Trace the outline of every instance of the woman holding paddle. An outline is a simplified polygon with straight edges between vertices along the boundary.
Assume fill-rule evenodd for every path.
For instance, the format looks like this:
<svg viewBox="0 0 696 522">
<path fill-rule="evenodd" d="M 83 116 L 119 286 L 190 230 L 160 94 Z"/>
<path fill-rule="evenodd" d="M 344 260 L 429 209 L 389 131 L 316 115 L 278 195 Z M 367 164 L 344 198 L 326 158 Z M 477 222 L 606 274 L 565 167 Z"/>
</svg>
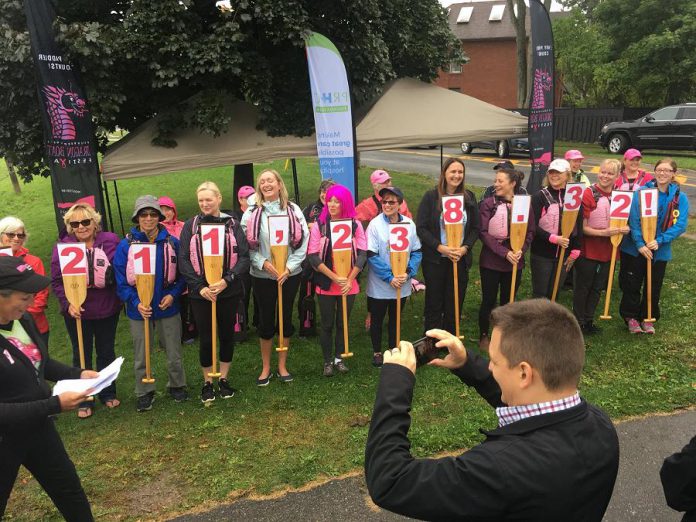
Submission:
<svg viewBox="0 0 696 522">
<path fill-rule="evenodd" d="M 308 260 L 316 272 L 314 278 L 321 317 L 321 329 L 320 338 L 324 359 L 323 376 L 328 377 L 334 376 L 334 368 L 341 373 L 346 373 L 348 369 L 340 355 L 345 351 L 344 330 L 348 326 L 342 322 L 344 315 L 348 320 L 356 296 L 360 290 L 356 277 L 365 266 L 367 258 L 367 242 L 361 223 L 355 218 L 356 214 L 352 195 L 348 189 L 341 185 L 332 185 L 326 193 L 326 203 L 311 230 L 308 249 Z M 338 274 L 335 265 L 339 251 L 335 249 L 336 245 L 332 242 L 332 222 L 337 224 L 338 220 L 343 220 L 344 230 L 338 229 L 336 236 L 339 243 L 341 235 L 350 234 L 351 241 L 345 245 L 350 249 L 340 254 L 350 256 L 350 270 L 346 277 Z M 332 338 L 333 324 L 336 324 L 335 343 Z M 342 314 L 342 302 L 346 303 L 346 313 Z M 347 296 L 344 302 L 341 296 Z M 336 347 L 332 351 L 332 344 Z"/>
<path fill-rule="evenodd" d="M 62 243 L 85 243 L 88 260 L 88 281 L 86 301 L 78 309 L 67 301 L 57 247 L 53 251 L 51 265 L 52 289 L 58 299 L 73 349 L 73 366 L 80 366 L 80 359 L 77 325 L 80 318 L 84 343 L 85 369 L 93 369 L 92 352 L 96 351 L 96 370 L 100 371 L 115 360 L 115 337 L 122 305 L 117 295 L 112 265 L 113 259 L 119 240 L 116 234 L 101 230 L 101 216 L 91 205 L 84 203 L 79 203 L 72 206 L 63 217 L 67 232 L 58 241 Z M 100 401 L 109 408 L 117 408 L 121 403 L 116 397 L 116 383 L 114 382 L 98 394 Z M 78 417 L 85 419 L 92 416 L 93 403 L 87 402 L 78 409 Z"/>
<path fill-rule="evenodd" d="M 199 334 L 199 359 L 202 370 L 204 383 L 201 392 L 201 401 L 205 404 L 214 401 L 216 394 L 211 380 L 215 374 L 213 348 L 213 334 L 216 329 L 219 342 L 219 357 L 220 363 L 218 389 L 219 396 L 225 400 L 233 397 L 234 391 L 227 378 L 234 351 L 234 330 L 229 325 L 237 310 L 239 300 L 243 298 L 244 290 L 241 276 L 249 270 L 249 255 L 247 242 L 239 225 L 230 215 L 221 212 L 222 195 L 214 182 L 204 182 L 196 189 L 200 213 L 186 221 L 180 236 L 180 250 L 179 269 L 188 286 L 191 306 Z M 205 238 L 202 229 L 205 225 L 219 225 L 224 231 L 221 238 L 222 246 L 222 262 L 221 279 L 211 283 L 207 278 L 203 241 L 208 241 L 207 247 L 213 243 L 213 236 Z M 224 327 L 216 328 L 218 324 Z"/>
<path fill-rule="evenodd" d="M 262 370 L 256 382 L 257 386 L 267 386 L 272 378 L 271 360 L 274 333 L 279 333 L 277 378 L 283 383 L 291 382 L 293 378 L 286 365 L 290 338 L 295 332 L 292 322 L 293 303 L 299 288 L 303 261 L 306 256 L 309 233 L 305 219 L 300 208 L 289 200 L 287 189 L 281 177 L 275 170 L 268 169 L 260 172 L 256 186 L 256 204 L 247 209 L 241 221 L 250 248 L 252 285 L 259 304 L 259 322 L 257 330 L 259 335 L 262 360 Z M 271 220 L 280 225 L 271 231 Z M 278 308 L 278 323 L 276 326 L 276 312 Z"/>
<path fill-rule="evenodd" d="M 522 172 L 512 169 L 502 168 L 497 170 L 494 185 L 495 192 L 493 196 L 484 199 L 479 205 L 480 217 L 480 237 L 483 244 L 479 260 L 479 266 L 481 281 L 482 302 L 479 311 L 479 347 L 487 351 L 489 343 L 490 315 L 498 300 L 501 306 L 509 302 L 511 291 L 513 266 L 517 265 L 520 271 L 524 266 L 524 254 L 529 247 L 534 236 L 534 223 L 528 223 L 523 249 L 517 252 L 513 251 L 510 242 L 510 226 L 513 196 L 520 193 L 521 183 L 525 176 Z M 515 291 L 519 288 L 522 273 L 518 273 L 515 282 Z"/>
<path fill-rule="evenodd" d="M 659 160 L 655 166 L 655 180 L 648 182 L 634 197 L 629 218 L 630 233 L 625 238 L 621 245 L 621 262 L 619 276 L 620 286 L 623 292 L 620 307 L 620 313 L 627 325 L 629 332 L 633 334 L 640 333 L 655 334 L 654 322 L 645 320 L 648 316 L 648 298 L 649 294 L 652 314 L 651 319 L 659 320 L 660 316 L 659 299 L 667 263 L 672 257 L 671 242 L 685 232 L 689 213 L 689 202 L 686 194 L 681 192 L 679 184 L 675 180 L 678 165 L 672 158 L 666 158 Z M 640 191 L 657 188 L 657 228 L 654 240 L 646 242 L 641 225 L 641 204 Z M 652 284 L 648 289 L 647 276 L 647 262 L 651 263 Z"/>
</svg>

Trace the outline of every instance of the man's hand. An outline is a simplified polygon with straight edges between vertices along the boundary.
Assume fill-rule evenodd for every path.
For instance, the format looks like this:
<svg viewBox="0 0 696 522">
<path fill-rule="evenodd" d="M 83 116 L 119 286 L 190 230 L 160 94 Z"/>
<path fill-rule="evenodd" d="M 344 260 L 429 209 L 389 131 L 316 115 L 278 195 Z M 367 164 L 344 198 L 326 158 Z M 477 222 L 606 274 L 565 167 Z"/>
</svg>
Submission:
<svg viewBox="0 0 696 522">
<path fill-rule="evenodd" d="M 467 361 L 467 353 L 465 348 L 460 339 L 445 330 L 437 329 L 427 330 L 426 335 L 440 340 L 435 344 L 439 348 L 447 348 L 449 354 L 444 358 L 435 358 L 427 364 L 444 368 L 452 370 L 462 367 Z"/>
<path fill-rule="evenodd" d="M 73 410 L 79 407 L 81 403 L 94 399 L 90 396 L 93 391 L 94 390 L 90 389 L 85 392 L 65 392 L 59 395 L 58 396 L 62 413 L 63 412 Z"/>
<path fill-rule="evenodd" d="M 415 376 L 416 366 L 416 358 L 414 349 L 412 344 L 401 340 L 399 348 L 395 348 L 384 352 L 384 363 L 386 364 L 391 363 L 400 365 L 405 367 L 411 371 Z"/>
</svg>

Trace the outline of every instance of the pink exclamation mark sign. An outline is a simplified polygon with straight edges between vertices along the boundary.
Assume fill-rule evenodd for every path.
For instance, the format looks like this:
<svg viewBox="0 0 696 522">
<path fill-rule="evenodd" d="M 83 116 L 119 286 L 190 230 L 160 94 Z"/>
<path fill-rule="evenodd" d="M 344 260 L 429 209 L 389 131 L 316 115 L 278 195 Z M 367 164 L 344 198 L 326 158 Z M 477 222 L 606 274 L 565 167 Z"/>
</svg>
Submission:
<svg viewBox="0 0 696 522">
<path fill-rule="evenodd" d="M 645 196 L 645 200 L 646 206 L 645 215 L 646 217 L 652 215 L 652 192 L 650 191 L 646 191 Z"/>
</svg>

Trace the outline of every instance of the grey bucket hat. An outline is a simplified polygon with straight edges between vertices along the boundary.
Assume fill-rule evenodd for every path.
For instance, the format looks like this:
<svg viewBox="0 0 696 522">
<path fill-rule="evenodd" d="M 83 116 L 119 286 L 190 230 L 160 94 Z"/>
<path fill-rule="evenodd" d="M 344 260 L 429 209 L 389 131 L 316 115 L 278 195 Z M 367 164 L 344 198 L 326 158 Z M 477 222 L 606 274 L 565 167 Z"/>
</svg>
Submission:
<svg viewBox="0 0 696 522">
<path fill-rule="evenodd" d="M 154 196 L 150 195 L 145 195 L 137 198 L 135 203 L 134 210 L 132 217 L 132 222 L 137 224 L 138 220 L 138 215 L 140 211 L 144 209 L 151 208 L 155 210 L 159 213 L 159 220 L 161 221 L 165 219 L 164 215 L 162 214 L 158 199 Z"/>
</svg>

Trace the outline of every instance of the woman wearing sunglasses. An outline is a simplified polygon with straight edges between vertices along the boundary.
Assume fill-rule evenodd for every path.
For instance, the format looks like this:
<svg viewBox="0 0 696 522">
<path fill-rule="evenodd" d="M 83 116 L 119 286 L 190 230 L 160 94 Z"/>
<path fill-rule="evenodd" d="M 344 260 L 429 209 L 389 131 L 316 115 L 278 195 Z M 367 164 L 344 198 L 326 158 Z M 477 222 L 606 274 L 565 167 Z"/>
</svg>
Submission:
<svg viewBox="0 0 696 522">
<path fill-rule="evenodd" d="M 22 257 L 26 263 L 31 266 L 35 273 L 44 275 L 45 271 L 43 263 L 40 258 L 29 253 L 29 250 L 25 247 L 28 235 L 24 224 L 19 218 L 12 216 L 8 216 L 0 220 L 0 249 L 7 248 L 11 248 L 13 257 Z M 48 300 L 49 290 L 46 288 L 34 294 L 34 302 L 27 310 L 32 316 L 39 332 L 47 347 L 48 346 L 49 332 L 49 324 L 45 312 L 48 305 Z"/>
<path fill-rule="evenodd" d="M 122 304 L 117 295 L 112 266 L 113 259 L 119 240 L 118 235 L 101 230 L 101 216 L 91 205 L 79 203 L 72 206 L 64 216 L 66 232 L 58 241 L 62 243 L 85 243 L 88 259 L 88 284 L 86 300 L 79 309 L 69 304 L 65 294 L 57 248 L 53 249 L 51 265 L 52 288 L 59 302 L 73 349 L 73 366 L 80 366 L 76 319 L 81 318 L 86 369 L 93 369 L 92 355 L 93 349 L 96 353 L 96 370 L 100 371 L 115 359 L 114 345 L 117 327 Z M 100 400 L 107 408 L 117 408 L 121 403 L 116 397 L 116 387 L 115 382 L 97 394 Z M 78 417 L 83 419 L 92 416 L 92 403 L 85 403 L 78 410 Z"/>
</svg>

